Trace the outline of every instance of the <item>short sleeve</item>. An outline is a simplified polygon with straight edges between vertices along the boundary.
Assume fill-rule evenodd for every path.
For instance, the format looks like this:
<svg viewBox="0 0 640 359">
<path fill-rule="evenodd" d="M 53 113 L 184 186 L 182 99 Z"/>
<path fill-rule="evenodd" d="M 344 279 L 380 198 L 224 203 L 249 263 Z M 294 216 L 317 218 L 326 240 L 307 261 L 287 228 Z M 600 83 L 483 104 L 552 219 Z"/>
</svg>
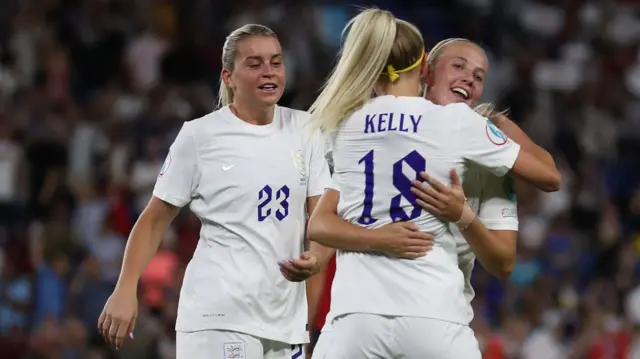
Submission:
<svg viewBox="0 0 640 359">
<path fill-rule="evenodd" d="M 340 191 L 340 187 L 338 181 L 338 177 L 339 176 L 335 175 L 331 178 L 331 180 L 326 189 L 330 189 L 338 191 Z"/>
<path fill-rule="evenodd" d="M 518 223 L 517 202 L 512 187 L 512 179 L 509 177 L 498 177 L 491 174 L 486 174 L 489 176 L 482 190 L 478 215 L 479 219 L 488 230 L 505 230 L 518 231 Z"/>
<path fill-rule="evenodd" d="M 325 190 L 329 185 L 331 180 L 331 176 L 328 164 L 325 158 L 325 142 L 320 131 L 316 131 L 313 135 L 311 143 L 310 169 L 308 186 L 307 191 L 307 197 L 319 196 L 323 194 Z"/>
<path fill-rule="evenodd" d="M 333 148 L 332 141 L 329 137 L 325 137 L 324 143 L 325 145 L 324 153 L 324 157 L 329 166 L 332 172 L 335 166 L 333 156 Z"/>
<path fill-rule="evenodd" d="M 157 178 L 153 193 L 154 196 L 168 203 L 178 207 L 182 207 L 190 202 L 196 190 L 199 183 L 198 155 L 196 143 L 193 134 L 193 123 L 186 122 L 182 127 L 176 138 L 171 146 L 168 154 Z"/>
<path fill-rule="evenodd" d="M 451 114 L 457 119 L 458 125 L 457 130 L 458 144 L 457 148 L 461 151 L 462 157 L 487 169 L 497 176 L 504 176 L 513 166 L 518 156 L 520 150 L 520 146 L 509 138 L 490 121 L 486 118 L 479 115 L 463 103 L 447 106 L 455 113 Z"/>
</svg>

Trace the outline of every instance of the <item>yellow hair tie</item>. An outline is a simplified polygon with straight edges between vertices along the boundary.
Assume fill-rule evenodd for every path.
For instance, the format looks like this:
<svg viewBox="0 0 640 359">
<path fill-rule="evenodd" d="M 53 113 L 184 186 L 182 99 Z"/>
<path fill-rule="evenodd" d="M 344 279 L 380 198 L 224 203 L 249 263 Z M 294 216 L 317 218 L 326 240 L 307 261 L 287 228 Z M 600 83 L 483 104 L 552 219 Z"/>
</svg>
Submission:
<svg viewBox="0 0 640 359">
<path fill-rule="evenodd" d="M 388 65 L 387 68 L 388 75 L 390 79 L 391 82 L 395 82 L 399 77 L 398 73 L 397 73 L 392 65 Z"/>
<path fill-rule="evenodd" d="M 411 65 L 406 68 L 399 70 L 395 70 L 395 69 L 392 65 L 388 65 L 386 75 L 387 73 L 391 82 L 395 82 L 399 77 L 399 73 L 409 72 L 410 71 L 416 68 L 421 64 L 423 59 L 425 55 L 425 50 L 423 49 L 421 54 L 419 58 Z"/>
</svg>

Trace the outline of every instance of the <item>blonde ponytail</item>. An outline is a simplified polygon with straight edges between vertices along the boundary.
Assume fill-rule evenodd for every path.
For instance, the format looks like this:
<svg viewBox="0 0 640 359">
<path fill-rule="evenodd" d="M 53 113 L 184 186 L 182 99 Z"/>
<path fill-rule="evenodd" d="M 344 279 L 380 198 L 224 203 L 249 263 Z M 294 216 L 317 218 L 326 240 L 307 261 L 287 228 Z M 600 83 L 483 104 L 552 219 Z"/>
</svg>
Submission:
<svg viewBox="0 0 640 359">
<path fill-rule="evenodd" d="M 228 86 L 221 80 L 220 82 L 218 100 L 218 108 L 222 108 L 222 107 L 230 105 L 233 101 L 233 90 Z"/>
<path fill-rule="evenodd" d="M 366 9 L 360 13 L 348 23 L 343 31 L 343 35 L 347 33 L 346 39 L 337 64 L 323 87 L 322 91 L 310 108 L 313 126 L 326 132 L 336 129 L 343 120 L 366 103 L 371 97 L 377 81 L 384 70 L 395 43 L 397 28 L 396 18 L 390 12 L 378 9 Z"/>
</svg>

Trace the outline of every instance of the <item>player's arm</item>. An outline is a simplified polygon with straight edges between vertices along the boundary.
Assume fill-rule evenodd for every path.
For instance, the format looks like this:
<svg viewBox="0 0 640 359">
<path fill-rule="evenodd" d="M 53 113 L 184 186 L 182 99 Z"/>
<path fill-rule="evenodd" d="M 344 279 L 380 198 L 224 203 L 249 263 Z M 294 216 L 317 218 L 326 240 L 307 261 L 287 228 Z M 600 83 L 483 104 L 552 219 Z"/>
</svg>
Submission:
<svg viewBox="0 0 640 359">
<path fill-rule="evenodd" d="M 492 122 L 510 138 L 520 145 L 522 150 L 530 153 L 536 158 L 551 168 L 558 170 L 554 160 L 550 153 L 540 146 L 535 143 L 520 127 L 503 114 L 497 114 L 489 117 Z"/>
<path fill-rule="evenodd" d="M 312 138 L 310 150 L 311 151 L 310 162 L 309 181 L 307 189 L 307 201 L 306 206 L 309 219 L 315 210 L 325 189 L 331 186 L 331 174 L 329 164 L 332 157 L 330 151 L 327 151 L 327 144 L 320 131 L 317 131 Z M 321 269 L 325 268 L 330 259 L 335 253 L 335 249 L 323 245 L 317 242 L 309 241 L 309 252 L 317 258 Z"/>
<path fill-rule="evenodd" d="M 307 321 L 309 328 L 312 328 L 318 312 L 321 300 L 324 294 L 325 283 L 327 278 L 327 265 L 329 261 L 335 254 L 336 249 L 324 246 L 316 242 L 309 242 L 309 252 L 317 258 L 318 262 L 318 271 L 306 280 L 306 290 L 308 306 L 308 321 Z M 315 210 L 320 199 L 320 196 L 309 197 L 307 201 L 307 207 L 309 215 Z"/>
<path fill-rule="evenodd" d="M 190 123 L 185 123 L 173 144 L 157 179 L 152 198 L 134 225 L 126 245 L 122 267 L 117 287 L 134 291 L 143 272 L 150 259 L 156 252 L 170 224 L 178 213 L 180 208 L 190 202 L 194 191 L 195 185 L 198 181 L 197 156 L 195 142 L 190 132 Z"/>
<path fill-rule="evenodd" d="M 339 191 L 329 187 L 322 196 L 319 201 L 309 220 L 307 236 L 311 244 L 316 243 L 327 247 L 352 251 L 360 251 L 367 252 L 376 250 L 376 242 L 381 241 L 376 235 L 376 230 L 368 230 L 362 227 L 346 222 L 339 217 L 337 211 L 340 195 Z"/>
<path fill-rule="evenodd" d="M 472 232 L 466 231 L 461 232 L 472 248 L 483 267 L 488 271 L 499 278 L 506 279 L 511 273 L 515 265 L 516 253 L 516 243 L 518 227 L 517 206 L 514 193 L 507 193 L 511 189 L 505 187 L 511 179 L 491 177 L 482 190 L 480 201 L 480 207 L 477 215 L 479 220 L 490 233 L 492 238 L 484 241 L 480 238 L 473 236 Z"/>
<path fill-rule="evenodd" d="M 328 248 L 332 249 L 331 255 L 335 254 L 335 249 L 359 251 L 369 251 L 374 250 L 371 243 L 375 242 L 377 238 L 373 238 L 376 233 L 355 225 L 350 224 L 339 217 L 337 211 L 340 196 L 338 188 L 338 180 L 336 176 L 329 181 L 308 186 L 311 192 L 307 195 L 315 195 L 322 189 L 323 193 L 318 201 L 313 200 L 307 207 L 310 213 L 307 231 L 307 237 L 310 242 L 310 252 L 318 251 L 324 259 Z M 333 164 L 333 153 L 331 144 L 317 137 L 314 144 L 317 150 L 312 152 L 312 163 L 322 163 L 322 166 L 316 165 L 321 176 L 325 177 L 324 173 L 329 173 L 329 164 Z M 328 227 L 338 225 L 338 231 Z M 325 260 L 328 262 L 330 256 Z"/>
<path fill-rule="evenodd" d="M 321 244 L 317 242 L 311 241 L 307 238 L 308 243 L 309 253 L 317 258 L 319 270 L 324 269 L 330 260 L 336 252 L 335 248 L 328 247 Z M 320 200 L 321 196 L 316 196 L 308 198 L 307 203 L 308 212 L 310 217 L 317 207 Z"/>
<path fill-rule="evenodd" d="M 464 193 L 456 172 L 452 169 L 451 174 L 452 187 L 448 187 L 426 173 L 422 171 L 421 176 L 427 184 L 416 181 L 412 182 L 412 191 L 418 198 L 417 203 L 427 211 L 443 219 L 457 224 L 460 231 L 469 244 L 483 266 L 491 273 L 503 279 L 509 276 L 513 268 L 513 261 L 515 257 L 515 241 L 511 243 L 505 240 L 503 233 L 495 233 L 487 229 L 480 218 L 468 207 Z"/>
<path fill-rule="evenodd" d="M 309 328 L 313 328 L 317 317 L 321 301 L 324 294 L 325 285 L 327 280 L 327 273 L 328 267 L 324 266 L 319 272 L 306 280 L 306 290 L 308 306 L 308 321 L 307 321 Z"/>
<path fill-rule="evenodd" d="M 156 252 L 162 240 L 167 229 L 172 221 L 179 212 L 179 208 L 161 200 L 154 196 L 150 201 L 136 222 L 131 232 L 126 245 L 121 272 L 116 287 L 129 291 L 135 291 L 139 280 L 143 273 L 150 259 Z"/>
<path fill-rule="evenodd" d="M 489 170 L 497 176 L 501 177 L 510 172 L 514 176 L 523 180 L 544 191 L 549 192 L 558 191 L 562 177 L 556 168 L 545 163 L 529 152 L 521 150 L 521 146 L 503 133 L 487 119 L 479 115 L 465 105 L 456 104 L 451 107 L 458 122 L 458 141 L 453 141 L 457 146 L 451 150 L 461 150 L 463 157 Z"/>
<path fill-rule="evenodd" d="M 325 246 L 342 250 L 364 252 L 380 252 L 392 257 L 410 259 L 414 259 L 424 256 L 433 246 L 433 235 L 421 232 L 413 222 L 397 222 L 375 229 L 367 229 L 350 223 L 340 218 L 337 211 L 340 195 L 339 191 L 330 188 L 325 191 L 310 219 L 307 234 L 310 241 L 319 243 Z"/>
<path fill-rule="evenodd" d="M 197 154 L 195 142 L 190 132 L 190 123 L 185 123 L 173 144 L 158 177 L 151 200 L 137 221 L 130 235 L 126 246 L 120 275 L 116 287 L 108 300 L 98 320 L 98 328 L 110 345 L 117 349 L 121 348 L 126 334 L 132 337 L 137 315 L 137 284 L 151 257 L 155 254 L 167 228 L 182 206 L 188 203 L 193 196 L 195 185 L 198 181 Z"/>
<path fill-rule="evenodd" d="M 516 231 L 489 231 L 482 222 L 480 218 L 476 217 L 470 225 L 465 229 L 460 231 L 472 248 L 479 261 L 486 270 L 500 279 L 507 279 L 513 270 L 515 263 Z"/>
</svg>

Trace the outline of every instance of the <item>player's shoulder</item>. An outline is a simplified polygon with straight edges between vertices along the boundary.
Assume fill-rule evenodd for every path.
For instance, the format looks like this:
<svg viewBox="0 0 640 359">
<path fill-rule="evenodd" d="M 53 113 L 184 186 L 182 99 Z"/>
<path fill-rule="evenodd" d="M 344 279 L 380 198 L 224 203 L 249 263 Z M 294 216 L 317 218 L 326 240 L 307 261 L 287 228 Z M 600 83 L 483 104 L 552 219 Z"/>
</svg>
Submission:
<svg viewBox="0 0 640 359">
<path fill-rule="evenodd" d="M 319 132 L 314 129 L 311 123 L 311 116 L 309 112 L 293 109 L 291 108 L 278 106 L 277 111 L 282 128 L 288 132 L 292 132 L 304 136 L 305 140 L 302 142 L 309 142 L 311 138 L 319 137 Z"/>
<path fill-rule="evenodd" d="M 460 102 L 458 103 L 453 103 L 442 106 L 443 114 L 449 117 L 460 119 L 464 123 L 470 120 L 476 121 L 471 123 L 478 123 L 477 120 L 486 121 L 488 120 L 479 114 L 470 107 L 465 103 Z"/>
<path fill-rule="evenodd" d="M 303 126 L 311 122 L 311 115 L 306 111 L 298 110 L 282 106 L 278 106 L 277 109 L 278 115 L 283 124 L 287 125 L 298 126 Z"/>
<path fill-rule="evenodd" d="M 217 109 L 200 117 L 186 121 L 184 124 L 184 127 L 192 131 L 197 132 L 204 130 L 211 127 L 210 123 L 216 120 L 223 119 L 229 116 L 230 112 L 225 106 L 225 108 Z"/>
<path fill-rule="evenodd" d="M 234 116 L 227 106 L 225 106 L 208 113 L 200 117 L 184 122 L 182 131 L 183 131 L 195 137 L 206 137 L 211 135 L 222 127 L 222 124 L 227 122 Z M 217 125 L 212 125 L 214 123 Z"/>
<path fill-rule="evenodd" d="M 429 111 L 443 106 L 435 104 L 421 96 L 400 96 L 398 97 L 390 95 L 383 95 L 375 98 L 368 102 L 363 108 L 364 109 L 372 108 L 389 109 L 389 111 L 393 111 L 392 107 L 397 107 L 405 109 Z"/>
</svg>

